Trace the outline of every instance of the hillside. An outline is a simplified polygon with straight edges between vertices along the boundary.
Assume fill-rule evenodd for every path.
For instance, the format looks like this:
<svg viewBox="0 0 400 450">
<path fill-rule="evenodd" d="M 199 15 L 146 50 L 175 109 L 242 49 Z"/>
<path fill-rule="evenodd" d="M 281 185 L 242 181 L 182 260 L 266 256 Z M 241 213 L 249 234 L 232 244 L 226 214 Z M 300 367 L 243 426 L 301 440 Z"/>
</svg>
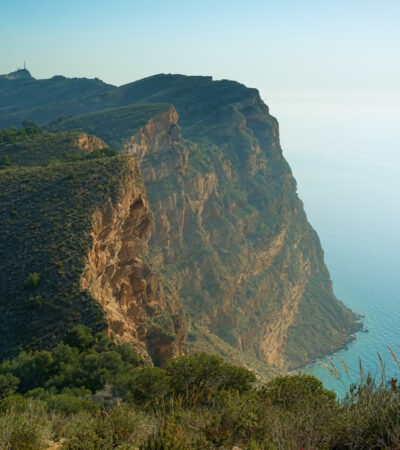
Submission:
<svg viewBox="0 0 400 450">
<path fill-rule="evenodd" d="M 39 109 L 32 109 L 28 103 L 16 103 L 24 91 L 29 99 L 35 83 L 52 88 L 55 79 L 18 82 L 19 86 L 0 88 L 0 95 L 15 103 L 13 113 L 8 115 L 5 107 L 0 109 L 0 122 L 15 125 L 25 119 L 47 122 L 45 136 L 51 136 L 55 132 L 92 133 L 100 137 L 105 145 L 136 157 L 140 166 L 155 225 L 149 243 L 148 257 L 153 271 L 160 274 L 175 303 L 179 302 L 185 312 L 188 350 L 205 349 L 253 366 L 255 361 L 284 370 L 298 367 L 343 345 L 359 326 L 354 315 L 334 295 L 318 237 L 308 222 L 301 202 L 296 194 L 296 183 L 280 148 L 278 123 L 261 99 L 258 91 L 229 80 L 213 81 L 211 77 L 188 77 L 180 75 L 157 75 L 118 88 L 102 84 L 99 80 L 58 80 L 56 98 L 44 95 Z M 92 297 L 102 303 L 112 289 L 113 297 L 123 294 L 122 284 L 111 286 L 106 269 L 114 255 L 107 250 L 92 269 L 103 282 L 92 289 Z M 101 180 L 105 203 L 110 192 L 107 177 Z M 69 83 L 82 84 L 82 97 L 74 90 L 68 94 Z M 120 176 L 119 187 L 130 183 L 128 179 Z M 92 161 L 75 163 L 90 168 Z M 135 293 L 131 293 L 129 299 L 135 299 Z M 16 195 L 11 190 L 9 199 Z"/>
<path fill-rule="evenodd" d="M 0 76 L 0 128 L 4 128 L 21 123 L 24 120 L 31 120 L 38 123 L 44 123 L 60 116 L 79 113 L 83 114 L 95 110 L 101 102 L 94 100 L 95 105 L 93 109 L 88 106 L 88 100 L 95 95 L 101 95 L 115 88 L 97 79 L 91 80 L 80 78 L 69 79 L 61 75 L 55 76 L 47 80 L 37 80 L 31 76 L 29 72 L 25 70 L 11 73 L 7 75 Z M 19 72 L 24 72 L 24 76 L 18 76 Z"/>
<path fill-rule="evenodd" d="M 0 145 L 0 152 L 4 146 L 16 167 L 0 170 L 0 220 L 2 232 L 0 240 L 0 308 L 2 319 L 0 323 L 0 358 L 13 355 L 21 348 L 49 347 L 59 341 L 72 324 L 84 323 L 96 330 L 111 330 L 122 340 L 132 342 L 142 356 L 162 363 L 166 358 L 181 352 L 181 337 L 176 337 L 174 323 L 179 327 L 179 312 L 175 301 L 164 294 L 161 280 L 140 257 L 146 253 L 152 221 L 144 186 L 135 160 L 128 156 L 109 156 L 101 152 L 105 145 L 100 139 L 78 133 L 43 133 L 9 145 Z M 126 280 L 135 290 L 135 302 L 126 304 L 121 289 Z M 103 272 L 106 268 L 108 296 L 99 298 L 96 293 L 105 283 Z M 106 252 L 112 252 L 113 263 L 99 269 Z M 113 297 L 110 292 L 118 286 L 117 297 Z M 36 159 L 25 156 L 29 149 Z M 56 156 L 56 161 L 49 164 L 48 159 Z"/>
</svg>

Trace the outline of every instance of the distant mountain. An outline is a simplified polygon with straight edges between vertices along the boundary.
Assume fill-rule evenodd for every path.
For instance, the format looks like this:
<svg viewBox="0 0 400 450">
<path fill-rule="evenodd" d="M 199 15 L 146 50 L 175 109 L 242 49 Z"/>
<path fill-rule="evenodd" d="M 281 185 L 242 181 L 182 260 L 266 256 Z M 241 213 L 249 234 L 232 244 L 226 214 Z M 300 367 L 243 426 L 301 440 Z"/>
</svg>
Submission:
<svg viewBox="0 0 400 450">
<path fill-rule="evenodd" d="M 6 162 L 0 175 L 3 185 L 1 223 L 5 232 L 0 240 L 1 262 L 0 281 L 3 317 L 8 317 L 2 328 L 3 342 L 26 345 L 56 341 L 72 323 L 84 322 L 98 328 L 101 322 L 120 339 L 132 342 L 144 356 L 161 365 L 171 356 L 184 351 L 206 350 L 268 373 L 271 366 L 282 370 L 299 367 L 316 357 L 333 351 L 347 342 L 359 325 L 354 314 L 335 298 L 318 237 L 308 222 L 290 169 L 282 154 L 277 120 L 270 115 L 257 90 L 229 80 L 215 81 L 211 78 L 159 74 L 118 88 L 96 80 L 55 77 L 48 80 L 23 80 L 4 78 L 0 88 L 0 125 L 4 127 L 32 120 L 43 125 L 41 136 L 0 143 L 0 155 Z M 46 298 L 49 312 L 27 312 L 29 296 L 23 286 L 24 280 L 33 272 L 44 272 L 51 283 L 41 284 L 38 293 Z M 103 144 L 130 156 L 109 157 L 103 154 L 92 160 L 77 156 L 76 138 L 95 134 Z M 45 243 L 50 231 L 42 225 L 51 203 L 51 217 L 57 217 L 60 250 L 49 250 Z M 35 320 L 36 328 L 25 338 L 15 334 L 16 320 Z M 59 260 L 75 266 L 74 272 L 64 271 L 63 279 L 51 274 L 57 267 Z M 46 168 L 15 169 L 31 160 L 29 151 L 41 154 L 34 164 L 46 164 Z M 79 264 L 64 254 L 83 238 L 88 239 L 80 245 Z M 101 315 L 86 314 L 78 307 L 81 297 Z M 62 223 L 68 223 L 68 245 L 62 245 Z M 26 246 L 31 228 L 39 232 L 31 246 Z M 126 169 L 130 160 L 133 155 L 141 168 Z M 85 220 L 76 223 L 68 218 L 82 215 L 85 210 Z M 61 177 L 74 169 L 73 181 Z M 143 203 L 147 213 L 134 212 Z M 20 255 L 31 264 L 19 264 Z M 138 182 L 141 187 L 134 195 L 132 190 Z M 21 186 L 27 186 L 27 193 L 21 195 Z M 61 291 L 64 303 L 57 303 Z M 75 288 L 67 288 L 67 279 Z M 36 259 L 45 262 L 34 265 Z"/>
<path fill-rule="evenodd" d="M 80 78 L 69 79 L 62 76 L 55 76 L 47 80 L 37 80 L 31 77 L 27 70 L 21 70 L 7 75 L 3 75 L 0 79 L 0 127 L 4 128 L 14 125 L 20 125 L 23 120 L 30 120 L 41 124 L 53 120 L 61 115 L 80 114 L 96 110 L 96 106 L 89 107 L 89 99 L 96 95 L 101 95 L 116 88 L 97 79 L 91 80 Z M 97 109 L 101 106 L 101 101 L 96 99 Z M 23 76 L 18 75 L 21 71 Z"/>
</svg>

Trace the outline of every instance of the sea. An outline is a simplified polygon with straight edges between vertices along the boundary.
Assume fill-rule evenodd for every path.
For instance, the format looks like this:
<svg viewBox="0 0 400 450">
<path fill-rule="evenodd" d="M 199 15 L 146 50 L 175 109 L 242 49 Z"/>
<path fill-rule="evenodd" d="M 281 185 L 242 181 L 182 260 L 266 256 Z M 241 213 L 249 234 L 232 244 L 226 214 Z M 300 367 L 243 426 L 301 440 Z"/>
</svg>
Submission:
<svg viewBox="0 0 400 450">
<path fill-rule="evenodd" d="M 303 202 L 309 221 L 319 235 L 325 255 L 325 261 L 330 272 L 336 297 L 361 317 L 365 330 L 356 334 L 353 342 L 330 357 L 337 370 L 334 374 L 318 360 L 302 370 L 321 379 L 326 387 L 335 391 L 342 399 L 352 383 L 356 383 L 368 373 L 380 382 L 383 364 L 385 380 L 396 377 L 400 380 L 400 368 L 395 358 L 400 358 L 400 98 L 392 95 L 370 97 L 366 96 L 306 96 L 295 98 L 264 95 L 270 111 L 279 120 L 281 145 L 297 181 L 299 195 Z M 322 362 L 331 367 L 331 362 L 325 357 Z"/>
</svg>

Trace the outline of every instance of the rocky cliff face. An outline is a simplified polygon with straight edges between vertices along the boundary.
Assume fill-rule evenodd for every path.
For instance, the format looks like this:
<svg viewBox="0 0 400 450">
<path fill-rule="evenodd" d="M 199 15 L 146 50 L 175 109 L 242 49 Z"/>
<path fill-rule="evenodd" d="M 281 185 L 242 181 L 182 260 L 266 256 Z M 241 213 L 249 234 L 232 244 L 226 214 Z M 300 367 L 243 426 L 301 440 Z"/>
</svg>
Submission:
<svg viewBox="0 0 400 450">
<path fill-rule="evenodd" d="M 140 163 L 146 155 L 152 154 L 169 147 L 175 142 L 179 141 L 181 137 L 180 129 L 177 125 L 178 120 L 178 116 L 175 109 L 172 105 L 170 108 L 160 113 L 153 117 L 142 127 L 140 129 L 138 133 L 131 136 L 124 142 L 123 153 L 134 155 Z"/>
<path fill-rule="evenodd" d="M 177 124 L 177 116 L 174 109 L 155 118 L 125 143 L 124 151 L 138 158 L 154 215 L 155 231 L 150 242 L 158 265 L 170 268 L 170 280 L 186 308 L 190 323 L 199 323 L 234 347 L 283 370 L 300 366 L 311 359 L 343 344 L 355 327 L 354 316 L 334 296 L 318 238 L 308 223 L 301 203 L 296 194 L 296 184 L 280 149 L 278 125 L 256 92 L 250 91 L 248 96 L 240 101 L 225 105 L 217 113 L 183 130 L 183 139 Z"/>
<path fill-rule="evenodd" d="M 94 299 L 98 301 L 104 311 L 109 331 L 114 333 L 119 341 L 132 343 L 142 357 L 162 366 L 169 358 L 182 354 L 184 337 L 184 324 L 177 299 L 166 294 L 161 279 L 141 257 L 148 251 L 147 244 L 151 234 L 152 220 L 149 205 L 142 186 L 137 187 L 136 175 L 127 180 L 117 204 L 109 202 L 102 210 L 96 211 L 93 217 L 92 244 L 88 254 L 86 267 L 81 278 L 81 287 L 89 292 Z M 130 161 L 135 166 L 136 162 Z"/>
</svg>

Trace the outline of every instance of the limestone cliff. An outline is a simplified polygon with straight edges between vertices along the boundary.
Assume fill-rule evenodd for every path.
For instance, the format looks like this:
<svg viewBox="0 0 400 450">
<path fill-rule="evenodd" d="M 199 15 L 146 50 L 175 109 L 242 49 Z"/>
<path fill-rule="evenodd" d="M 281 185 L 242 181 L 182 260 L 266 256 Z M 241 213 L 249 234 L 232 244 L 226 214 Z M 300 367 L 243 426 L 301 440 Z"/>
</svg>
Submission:
<svg viewBox="0 0 400 450">
<path fill-rule="evenodd" d="M 141 162 L 146 155 L 158 152 L 160 150 L 170 147 L 174 142 L 179 140 L 181 136 L 179 127 L 177 126 L 178 118 L 175 108 L 172 105 L 171 107 L 151 118 L 138 132 L 138 133 L 131 136 L 124 142 L 123 151 L 125 153 L 134 155 Z"/>
<path fill-rule="evenodd" d="M 161 365 L 170 358 L 181 354 L 183 350 L 184 330 L 183 319 L 179 312 L 179 305 L 176 298 L 168 297 L 165 293 L 161 278 L 141 258 L 147 251 L 147 243 L 151 234 L 152 221 L 150 208 L 142 185 L 137 186 L 137 167 L 134 168 L 135 175 L 127 179 L 118 201 L 113 204 L 110 200 L 103 209 L 95 212 L 93 216 L 92 246 L 88 254 L 88 261 L 81 279 L 81 287 L 89 291 L 93 298 L 100 303 L 105 313 L 108 328 L 120 341 L 133 343 L 141 356 Z M 135 161 L 129 163 L 135 166 Z"/>
<path fill-rule="evenodd" d="M 175 108 L 154 118 L 137 133 L 125 142 L 124 151 L 138 157 L 154 216 L 155 231 L 150 241 L 155 260 L 163 267 L 170 267 L 170 280 L 186 308 L 190 323 L 205 325 L 207 329 L 244 353 L 249 354 L 283 370 L 300 366 L 314 357 L 330 351 L 342 345 L 356 327 L 354 315 L 334 297 L 317 235 L 308 223 L 301 203 L 296 194 L 296 184 L 281 151 L 277 121 L 271 116 L 255 90 L 249 90 L 239 101 L 231 103 L 222 99 L 218 109 L 203 102 L 198 108 L 210 112 L 209 116 L 196 112 L 197 121 L 192 110 L 178 103 L 177 110 L 181 110 L 187 125 L 181 132 L 178 128 Z M 196 342 L 191 342 L 192 349 L 196 349 Z"/>
</svg>

